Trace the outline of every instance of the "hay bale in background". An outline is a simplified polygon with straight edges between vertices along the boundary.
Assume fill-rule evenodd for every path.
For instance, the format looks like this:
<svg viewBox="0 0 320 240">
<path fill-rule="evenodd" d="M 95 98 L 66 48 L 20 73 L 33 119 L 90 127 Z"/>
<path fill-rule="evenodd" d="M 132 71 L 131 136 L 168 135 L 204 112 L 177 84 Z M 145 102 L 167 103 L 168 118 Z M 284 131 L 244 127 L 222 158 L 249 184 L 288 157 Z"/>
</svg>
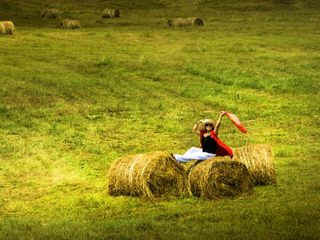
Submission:
<svg viewBox="0 0 320 240">
<path fill-rule="evenodd" d="M 81 27 L 80 22 L 79 20 L 75 20 L 65 19 L 61 22 L 60 27 L 62 29 L 74 29 L 79 28 Z"/>
<path fill-rule="evenodd" d="M 120 11 L 117 9 L 104 9 L 102 12 L 102 17 L 105 18 L 119 18 L 120 16 Z"/>
<path fill-rule="evenodd" d="M 58 9 L 53 8 L 51 9 L 46 9 L 42 11 L 41 16 L 43 18 L 58 18 L 60 15 L 60 13 Z"/>
<path fill-rule="evenodd" d="M 172 18 L 168 20 L 167 25 L 170 27 L 177 27 L 194 26 L 204 26 L 204 22 L 202 18 L 196 17 L 192 17 L 190 18 Z"/>
<path fill-rule="evenodd" d="M 191 195 L 208 199 L 232 198 L 242 194 L 247 194 L 252 192 L 254 185 L 248 170 L 243 163 L 222 157 L 215 157 L 204 161 L 192 168 L 189 174 L 188 183 L 188 190 Z"/>
<path fill-rule="evenodd" d="M 178 196 L 185 193 L 186 185 L 186 174 L 183 166 L 176 162 L 172 154 L 164 152 L 153 152 L 151 153 L 123 157 L 115 161 L 110 168 L 108 176 L 109 182 L 108 191 L 111 196 L 127 195 L 134 196 L 140 196 L 150 198 L 165 196 Z"/>
<path fill-rule="evenodd" d="M 11 35 L 15 33 L 15 27 L 12 21 L 0 21 L 0 33 L 4 34 Z"/>
<path fill-rule="evenodd" d="M 256 185 L 276 184 L 276 174 L 273 161 L 273 157 L 272 150 L 270 145 L 260 144 L 255 145 L 251 145 L 239 148 L 235 150 L 234 159 L 240 161 L 246 165 Z"/>
</svg>

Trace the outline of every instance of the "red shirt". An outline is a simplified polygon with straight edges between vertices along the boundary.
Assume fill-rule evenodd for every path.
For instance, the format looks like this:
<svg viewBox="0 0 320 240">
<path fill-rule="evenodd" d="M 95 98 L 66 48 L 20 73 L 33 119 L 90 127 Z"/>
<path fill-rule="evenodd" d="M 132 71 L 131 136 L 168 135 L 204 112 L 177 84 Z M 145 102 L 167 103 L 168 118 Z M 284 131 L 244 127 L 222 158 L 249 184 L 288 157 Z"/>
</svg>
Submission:
<svg viewBox="0 0 320 240">
<path fill-rule="evenodd" d="M 217 147 L 216 156 L 225 156 L 229 155 L 232 159 L 233 157 L 233 152 L 231 148 L 229 147 L 223 142 L 219 139 L 213 130 L 212 130 L 210 134 L 211 138 L 216 141 Z M 200 140 L 201 146 L 203 149 L 204 137 L 205 131 L 201 131 L 200 134 Z"/>
</svg>

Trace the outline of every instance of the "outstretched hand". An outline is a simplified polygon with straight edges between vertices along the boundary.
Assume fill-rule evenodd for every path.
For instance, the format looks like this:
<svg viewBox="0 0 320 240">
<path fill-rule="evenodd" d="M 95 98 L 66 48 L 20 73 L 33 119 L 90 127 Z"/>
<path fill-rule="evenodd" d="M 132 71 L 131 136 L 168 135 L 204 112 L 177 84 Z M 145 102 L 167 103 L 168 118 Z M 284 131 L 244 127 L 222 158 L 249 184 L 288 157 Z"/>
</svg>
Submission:
<svg viewBox="0 0 320 240">
<path fill-rule="evenodd" d="M 220 114 L 220 116 L 222 116 L 226 114 L 226 112 L 225 111 L 221 111 Z"/>
</svg>

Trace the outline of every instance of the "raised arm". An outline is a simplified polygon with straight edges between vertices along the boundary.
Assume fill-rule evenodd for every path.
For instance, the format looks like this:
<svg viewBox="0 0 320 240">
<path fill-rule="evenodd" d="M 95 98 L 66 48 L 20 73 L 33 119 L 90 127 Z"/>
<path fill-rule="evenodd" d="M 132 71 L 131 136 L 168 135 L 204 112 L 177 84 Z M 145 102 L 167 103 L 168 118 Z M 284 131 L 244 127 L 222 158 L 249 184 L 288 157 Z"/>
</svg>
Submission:
<svg viewBox="0 0 320 240">
<path fill-rule="evenodd" d="M 197 122 L 193 127 L 192 131 L 197 134 L 200 135 L 200 131 L 198 129 L 198 125 L 204 121 L 202 120 L 201 120 L 197 121 Z"/>
<path fill-rule="evenodd" d="M 223 116 L 226 112 L 222 111 L 220 114 L 219 119 L 218 119 L 214 128 L 214 131 L 217 136 L 218 134 L 218 132 L 220 125 L 221 120 Z"/>
</svg>

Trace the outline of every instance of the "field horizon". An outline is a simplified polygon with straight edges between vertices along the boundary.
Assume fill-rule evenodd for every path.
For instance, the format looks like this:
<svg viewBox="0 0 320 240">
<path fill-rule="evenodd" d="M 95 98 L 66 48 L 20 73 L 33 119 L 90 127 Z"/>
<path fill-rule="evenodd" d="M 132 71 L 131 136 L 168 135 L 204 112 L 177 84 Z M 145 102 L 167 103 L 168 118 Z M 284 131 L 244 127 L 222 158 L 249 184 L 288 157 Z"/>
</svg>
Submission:
<svg viewBox="0 0 320 240">
<path fill-rule="evenodd" d="M 251 0 L 239 2 L 234 0 L 220 1 L 211 0 L 193 1 L 124 1 L 35 1 L 0 0 L 0 20 L 13 20 L 17 29 L 15 36 L 0 35 L 0 239 L 319 239 L 320 225 L 319 135 L 320 45 L 320 5 L 317 1 Z M 192 197 L 150 200 L 131 197 L 112 197 L 107 194 L 107 174 L 111 163 L 121 156 L 157 151 L 165 151 L 182 154 L 192 146 L 199 146 L 199 139 L 190 131 L 197 120 L 207 118 L 217 119 L 221 111 L 230 111 L 237 115 L 249 131 L 243 135 L 226 117 L 222 121 L 219 137 L 233 149 L 252 144 L 268 144 L 272 146 L 277 177 L 277 186 L 256 186 L 252 195 L 215 201 Z M 168 18 L 198 16 L 204 19 L 205 27 L 167 28 Z M 59 22 L 64 18 L 80 19 L 81 28 L 73 30 L 58 30 Z M 40 19 L 41 9 L 57 7 L 62 11 L 60 19 Z M 108 7 L 121 9 L 121 19 L 101 19 L 101 10 Z"/>
</svg>

